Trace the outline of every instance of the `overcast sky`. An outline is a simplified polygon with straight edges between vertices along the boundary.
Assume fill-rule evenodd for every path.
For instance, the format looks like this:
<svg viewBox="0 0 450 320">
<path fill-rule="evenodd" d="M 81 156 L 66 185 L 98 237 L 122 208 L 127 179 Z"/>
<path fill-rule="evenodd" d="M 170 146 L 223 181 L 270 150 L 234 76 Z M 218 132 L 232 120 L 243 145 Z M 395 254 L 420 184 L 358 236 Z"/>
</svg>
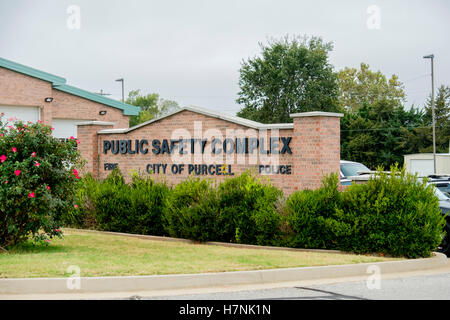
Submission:
<svg viewBox="0 0 450 320">
<path fill-rule="evenodd" d="M 146 0 L 38 0 L 0 0 L 0 57 L 67 78 L 68 84 L 98 93 L 101 89 L 115 99 L 121 99 L 121 85 L 114 79 L 125 78 L 125 92 L 138 88 L 144 93 L 158 92 L 162 98 L 177 101 L 181 106 L 192 105 L 233 113 L 241 108 L 235 101 L 238 91 L 239 70 L 242 60 L 257 55 L 260 49 L 258 43 L 287 35 L 316 35 L 335 45 L 330 55 L 330 60 L 336 71 L 346 67 L 358 67 L 361 62 L 368 63 L 373 71 L 379 70 L 388 76 L 396 74 L 405 85 L 409 107 L 413 104 L 421 107 L 431 90 L 430 61 L 421 57 L 434 53 L 436 85 L 450 85 L 450 0 L 403 1 L 353 0 L 343 1 L 295 0 L 221 0 L 152 1 Z M 72 4 L 80 9 L 79 24 L 74 11 L 67 12 Z"/>
</svg>

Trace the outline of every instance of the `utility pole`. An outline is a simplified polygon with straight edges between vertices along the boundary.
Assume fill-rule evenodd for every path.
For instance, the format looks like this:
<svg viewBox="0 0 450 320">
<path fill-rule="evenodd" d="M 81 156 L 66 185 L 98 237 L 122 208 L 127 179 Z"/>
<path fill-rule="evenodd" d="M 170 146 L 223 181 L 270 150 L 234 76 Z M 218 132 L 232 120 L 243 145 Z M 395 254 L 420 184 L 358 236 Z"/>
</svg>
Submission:
<svg viewBox="0 0 450 320">
<path fill-rule="evenodd" d="M 431 71 L 432 89 L 431 98 L 432 116 L 432 120 L 433 140 L 433 152 L 434 170 L 434 174 L 436 174 L 436 147 L 435 126 L 435 118 L 434 99 L 434 54 L 429 55 L 422 57 L 426 59 L 431 59 Z"/>
<path fill-rule="evenodd" d="M 124 102 L 124 80 L 125 79 L 121 78 L 114 81 L 121 82 L 122 84 L 122 102 Z"/>
</svg>

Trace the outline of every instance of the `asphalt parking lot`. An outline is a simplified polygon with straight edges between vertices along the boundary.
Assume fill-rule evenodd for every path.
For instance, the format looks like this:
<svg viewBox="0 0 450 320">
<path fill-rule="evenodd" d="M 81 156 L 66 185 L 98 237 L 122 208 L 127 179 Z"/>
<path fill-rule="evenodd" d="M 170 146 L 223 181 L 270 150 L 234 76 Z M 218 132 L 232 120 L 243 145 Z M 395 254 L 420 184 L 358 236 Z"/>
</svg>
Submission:
<svg viewBox="0 0 450 320">
<path fill-rule="evenodd" d="M 302 286 L 292 286 L 281 288 L 272 288 L 253 290 L 246 290 L 230 292 L 215 292 L 196 294 L 144 297 L 135 296 L 131 299 L 181 300 L 450 300 L 450 267 L 438 273 L 396 277 L 387 279 L 380 278 L 378 289 L 369 279 L 364 280 L 325 284 Z"/>
</svg>

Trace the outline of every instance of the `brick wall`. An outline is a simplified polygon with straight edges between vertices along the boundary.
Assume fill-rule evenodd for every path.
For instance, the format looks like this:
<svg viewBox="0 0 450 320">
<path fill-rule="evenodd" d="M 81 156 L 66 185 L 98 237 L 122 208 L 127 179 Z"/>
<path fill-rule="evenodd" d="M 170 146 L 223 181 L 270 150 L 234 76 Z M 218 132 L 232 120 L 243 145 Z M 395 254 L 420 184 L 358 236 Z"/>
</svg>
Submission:
<svg viewBox="0 0 450 320">
<path fill-rule="evenodd" d="M 129 125 L 129 117 L 123 115 L 122 110 L 108 106 L 54 89 L 51 83 L 0 67 L 0 105 L 21 106 L 32 106 L 41 107 L 41 120 L 46 124 L 51 124 L 52 118 L 69 119 L 94 120 L 114 122 L 114 128 L 127 128 Z M 47 97 L 54 97 L 53 102 L 47 103 L 43 101 Z M 99 115 L 99 110 L 106 110 L 107 114 L 103 116 Z"/>
<path fill-rule="evenodd" d="M 83 158 L 86 162 L 84 167 L 80 173 L 83 174 L 90 172 L 92 173 L 94 177 L 99 177 L 99 141 L 97 131 L 104 129 L 108 129 L 113 127 L 112 123 L 110 124 L 97 124 L 93 123 L 91 124 L 77 125 L 77 136 L 81 143 L 78 146 L 78 150 Z"/>
<path fill-rule="evenodd" d="M 219 138 L 223 141 L 227 137 L 231 137 L 228 133 L 233 130 L 239 134 L 239 129 L 247 138 L 257 134 L 264 136 L 266 142 L 271 137 L 293 137 L 290 146 L 293 154 L 280 154 L 275 161 L 267 165 L 291 165 L 291 174 L 263 174 L 275 185 L 280 188 L 287 194 L 306 188 L 313 189 L 319 187 L 324 174 L 339 171 L 340 135 L 340 122 L 339 117 L 325 116 L 294 117 L 294 129 L 284 129 L 276 131 L 260 131 L 238 124 L 187 110 L 185 110 L 174 115 L 162 119 L 124 134 L 120 133 L 99 134 L 99 149 L 100 169 L 99 174 L 100 178 L 105 178 L 111 172 L 104 168 L 105 163 L 117 164 L 124 175 L 129 180 L 131 170 L 138 170 L 146 175 L 147 164 L 168 164 L 166 174 L 150 173 L 157 180 L 165 179 L 169 184 L 179 183 L 188 177 L 187 164 L 230 164 L 232 172 L 237 175 L 250 168 L 258 172 L 258 167 L 264 159 L 247 155 L 239 155 L 234 152 L 230 155 L 222 153 L 217 156 L 211 155 L 211 142 L 213 138 Z M 203 157 L 200 151 L 200 145 L 196 145 L 195 154 L 190 154 L 190 145 L 187 146 L 188 155 L 174 161 L 169 154 L 162 154 L 156 155 L 152 153 L 152 140 L 188 138 L 185 136 L 171 135 L 178 130 L 182 133 L 189 133 L 191 138 L 195 138 L 199 135 L 208 139 Z M 107 154 L 103 153 L 102 147 L 105 140 L 130 140 L 133 144 L 136 139 L 148 139 L 148 154 L 114 154 L 109 150 Z M 185 163 L 185 170 L 180 174 L 172 174 L 169 168 L 174 163 Z M 218 176 L 201 175 L 202 178 L 213 178 L 219 181 L 227 178 L 223 175 Z"/>
</svg>

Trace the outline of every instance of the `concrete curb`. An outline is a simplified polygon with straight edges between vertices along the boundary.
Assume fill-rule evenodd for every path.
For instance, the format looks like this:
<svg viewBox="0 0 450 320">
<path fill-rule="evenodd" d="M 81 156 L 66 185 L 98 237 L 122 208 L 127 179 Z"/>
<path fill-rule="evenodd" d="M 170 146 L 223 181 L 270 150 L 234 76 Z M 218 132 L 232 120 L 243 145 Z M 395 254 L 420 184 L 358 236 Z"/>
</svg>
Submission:
<svg viewBox="0 0 450 320">
<path fill-rule="evenodd" d="M 373 271 L 369 272 L 369 267 L 377 266 L 381 275 L 386 274 L 430 270 L 448 267 L 448 260 L 446 256 L 440 253 L 434 253 L 433 257 L 421 259 L 345 265 L 315 267 L 293 268 L 215 273 L 170 275 L 138 276 L 112 277 L 92 277 L 78 278 L 80 284 L 79 289 L 69 289 L 67 284 L 76 284 L 77 278 L 42 278 L 20 279 L 0 279 L 0 294 L 54 294 L 77 293 L 94 293 L 125 292 L 206 288 L 221 286 L 267 284 L 271 283 L 332 279 L 372 275 Z"/>
</svg>

